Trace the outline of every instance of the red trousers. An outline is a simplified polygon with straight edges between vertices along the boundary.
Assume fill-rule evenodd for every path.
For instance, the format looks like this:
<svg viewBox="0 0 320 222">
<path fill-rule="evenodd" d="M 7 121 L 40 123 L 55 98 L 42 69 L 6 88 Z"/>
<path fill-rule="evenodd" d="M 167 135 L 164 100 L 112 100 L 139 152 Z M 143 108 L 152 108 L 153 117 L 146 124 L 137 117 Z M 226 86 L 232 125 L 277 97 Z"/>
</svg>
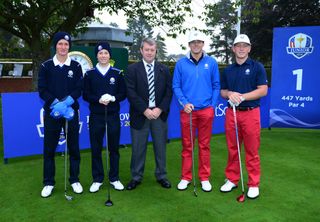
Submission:
<svg viewBox="0 0 320 222">
<path fill-rule="evenodd" d="M 193 143 L 193 147 L 195 147 L 194 143 L 196 135 L 195 133 L 197 128 L 198 138 L 199 155 L 198 168 L 198 174 L 200 181 L 209 180 L 211 170 L 210 157 L 210 141 L 212 133 L 212 126 L 214 115 L 214 109 L 211 107 L 200 110 L 192 111 L 192 129 Z M 182 138 L 182 147 L 183 145 L 182 154 L 182 179 L 190 181 L 192 180 L 192 147 L 190 131 L 190 114 L 185 113 L 183 110 L 180 113 L 181 132 Z"/>
<path fill-rule="evenodd" d="M 260 111 L 259 107 L 254 109 L 246 111 L 236 111 L 237 122 L 240 148 L 242 143 L 244 144 L 245 154 L 245 161 L 246 167 L 248 174 L 248 187 L 258 187 L 260 182 L 260 159 L 258 151 L 260 146 Z M 226 110 L 226 123 L 225 121 L 226 138 L 228 149 L 228 162 L 225 170 L 226 178 L 235 184 L 237 184 L 240 178 L 240 171 L 238 153 L 234 120 L 233 111 L 231 107 Z"/>
</svg>

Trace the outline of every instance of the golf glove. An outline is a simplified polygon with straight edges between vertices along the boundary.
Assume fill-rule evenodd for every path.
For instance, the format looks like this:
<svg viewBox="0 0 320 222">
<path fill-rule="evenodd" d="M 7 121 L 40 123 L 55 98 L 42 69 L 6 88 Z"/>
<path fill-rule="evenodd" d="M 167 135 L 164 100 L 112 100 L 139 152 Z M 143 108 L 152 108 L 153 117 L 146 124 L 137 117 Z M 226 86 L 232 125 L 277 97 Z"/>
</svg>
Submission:
<svg viewBox="0 0 320 222">
<path fill-rule="evenodd" d="M 70 106 L 74 103 L 74 99 L 70 96 L 68 96 L 61 102 L 63 102 L 67 105 L 65 106 Z"/>
<path fill-rule="evenodd" d="M 234 105 L 236 107 L 240 105 L 238 103 L 234 103 L 230 100 L 228 100 L 228 102 L 232 108 Z"/>
<path fill-rule="evenodd" d="M 56 97 L 52 103 L 51 102 L 50 108 L 53 109 L 54 105 L 58 103 L 59 101 Z"/>
<path fill-rule="evenodd" d="M 63 116 L 66 120 L 72 120 L 74 116 L 74 112 L 73 108 L 69 107 L 68 106 Z"/>
<path fill-rule="evenodd" d="M 115 97 L 109 94 L 105 94 L 101 96 L 101 99 L 105 101 L 106 102 L 110 102 L 108 101 L 114 102 L 116 100 Z"/>
<path fill-rule="evenodd" d="M 57 119 L 61 118 L 64 114 L 66 110 L 67 106 L 65 109 L 61 109 L 60 107 L 55 107 L 57 108 L 53 108 L 50 114 L 53 118 Z"/>
</svg>

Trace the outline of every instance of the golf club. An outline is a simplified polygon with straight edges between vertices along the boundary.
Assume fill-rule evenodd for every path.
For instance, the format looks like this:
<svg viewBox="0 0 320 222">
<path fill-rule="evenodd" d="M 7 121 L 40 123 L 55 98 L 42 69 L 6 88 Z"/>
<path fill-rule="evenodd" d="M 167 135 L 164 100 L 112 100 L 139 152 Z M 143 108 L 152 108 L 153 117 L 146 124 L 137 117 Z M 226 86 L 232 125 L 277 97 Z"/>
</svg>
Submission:
<svg viewBox="0 0 320 222">
<path fill-rule="evenodd" d="M 234 120 L 236 136 L 237 146 L 239 162 L 240 171 L 241 179 L 242 194 L 238 197 L 237 196 L 237 201 L 239 202 L 243 202 L 245 201 L 244 188 L 243 178 L 242 167 L 241 160 L 240 149 L 238 133 L 237 121 L 236 112 L 236 108 L 234 104 L 232 104 Z"/>
<path fill-rule="evenodd" d="M 66 200 L 70 201 L 73 200 L 73 197 L 69 195 L 67 195 L 67 174 L 68 162 L 67 157 L 68 159 L 68 121 L 66 118 L 65 123 L 65 150 L 64 157 L 65 161 L 64 172 L 65 170 L 64 175 L 64 185 L 65 191 L 64 193 Z"/>
<path fill-rule="evenodd" d="M 106 142 L 106 167 L 107 179 L 108 177 L 107 181 L 108 185 L 106 186 L 108 186 L 107 191 L 107 196 L 108 198 L 105 203 L 105 206 L 109 206 L 107 207 L 113 206 L 113 203 L 110 198 L 110 189 L 109 172 L 109 163 L 108 146 L 108 135 L 107 124 L 108 126 L 107 121 L 107 106 L 105 106 L 105 126 Z"/>
<path fill-rule="evenodd" d="M 190 137 L 192 152 L 192 171 L 193 181 L 194 187 L 193 191 L 196 198 L 197 197 L 196 188 L 195 170 L 194 167 L 194 146 L 193 137 L 192 122 L 192 112 L 190 112 Z"/>
</svg>

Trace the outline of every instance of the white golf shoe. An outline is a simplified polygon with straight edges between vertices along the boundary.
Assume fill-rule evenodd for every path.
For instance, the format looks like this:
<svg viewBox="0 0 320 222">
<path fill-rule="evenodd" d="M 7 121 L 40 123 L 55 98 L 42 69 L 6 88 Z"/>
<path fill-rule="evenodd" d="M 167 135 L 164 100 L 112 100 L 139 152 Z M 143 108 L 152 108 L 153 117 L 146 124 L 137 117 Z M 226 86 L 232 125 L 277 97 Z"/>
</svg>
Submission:
<svg viewBox="0 0 320 222">
<path fill-rule="evenodd" d="M 229 180 L 227 179 L 224 185 L 221 186 L 220 191 L 223 192 L 228 192 L 233 191 L 231 190 L 237 187 L 237 185 L 233 183 Z"/>
<path fill-rule="evenodd" d="M 73 189 L 73 192 L 79 194 L 81 194 L 83 191 L 83 189 L 80 183 L 78 182 L 76 182 L 72 184 L 71 185 Z"/>
<path fill-rule="evenodd" d="M 206 192 L 210 192 L 212 190 L 212 186 L 209 181 L 201 181 L 202 189 L 202 190 Z"/>
<path fill-rule="evenodd" d="M 258 197 L 259 195 L 259 187 L 249 187 L 247 194 L 247 197 L 251 199 L 254 199 Z"/>
<path fill-rule="evenodd" d="M 51 195 L 54 188 L 55 187 L 51 185 L 48 185 L 44 186 L 41 192 L 41 196 L 44 198 L 49 197 Z"/>
<path fill-rule="evenodd" d="M 89 191 L 92 193 L 96 193 L 95 192 L 99 191 L 100 187 L 103 183 L 95 182 L 94 181 L 90 187 Z"/>
<path fill-rule="evenodd" d="M 190 181 L 184 180 L 182 179 L 177 186 L 177 189 L 181 191 L 184 190 L 186 190 L 188 186 L 190 183 Z"/>
<path fill-rule="evenodd" d="M 124 190 L 124 187 L 122 183 L 118 180 L 119 181 L 110 182 L 110 183 L 113 187 L 114 189 L 120 191 Z"/>
</svg>

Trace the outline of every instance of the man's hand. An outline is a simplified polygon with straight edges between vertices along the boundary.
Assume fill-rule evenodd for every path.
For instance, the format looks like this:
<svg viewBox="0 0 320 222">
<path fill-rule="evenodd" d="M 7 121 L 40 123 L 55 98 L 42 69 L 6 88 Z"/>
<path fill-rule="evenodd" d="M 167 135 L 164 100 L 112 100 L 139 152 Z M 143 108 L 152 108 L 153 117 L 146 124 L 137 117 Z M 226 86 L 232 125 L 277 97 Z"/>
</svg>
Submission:
<svg viewBox="0 0 320 222">
<path fill-rule="evenodd" d="M 99 100 L 99 103 L 104 105 L 107 106 L 109 104 L 110 100 L 106 100 L 102 99 L 102 96 Z"/>
<path fill-rule="evenodd" d="M 236 106 L 239 106 L 241 102 L 245 101 L 245 99 L 242 94 L 241 94 L 237 92 L 231 92 L 228 96 L 229 100 L 228 101 L 231 106 L 232 106 L 232 104 Z"/>
<path fill-rule="evenodd" d="M 153 115 L 153 119 L 156 119 L 161 115 L 162 111 L 160 108 L 157 107 L 152 110 Z"/>
<path fill-rule="evenodd" d="M 73 108 L 69 107 L 66 109 L 66 111 L 63 116 L 66 120 L 72 120 L 74 116 L 74 112 Z"/>
<path fill-rule="evenodd" d="M 111 102 L 115 102 L 116 99 L 114 98 L 116 97 L 109 94 L 104 94 L 100 97 L 99 102 L 100 103 L 104 105 L 108 105 L 110 101 Z"/>
<path fill-rule="evenodd" d="M 154 115 L 152 110 L 148 108 L 144 111 L 143 115 L 144 114 L 145 115 L 147 119 L 152 120 L 150 119 L 154 119 Z"/>
<path fill-rule="evenodd" d="M 187 103 L 184 107 L 184 111 L 189 114 L 190 113 L 194 110 L 194 105 L 190 103 Z"/>
</svg>

